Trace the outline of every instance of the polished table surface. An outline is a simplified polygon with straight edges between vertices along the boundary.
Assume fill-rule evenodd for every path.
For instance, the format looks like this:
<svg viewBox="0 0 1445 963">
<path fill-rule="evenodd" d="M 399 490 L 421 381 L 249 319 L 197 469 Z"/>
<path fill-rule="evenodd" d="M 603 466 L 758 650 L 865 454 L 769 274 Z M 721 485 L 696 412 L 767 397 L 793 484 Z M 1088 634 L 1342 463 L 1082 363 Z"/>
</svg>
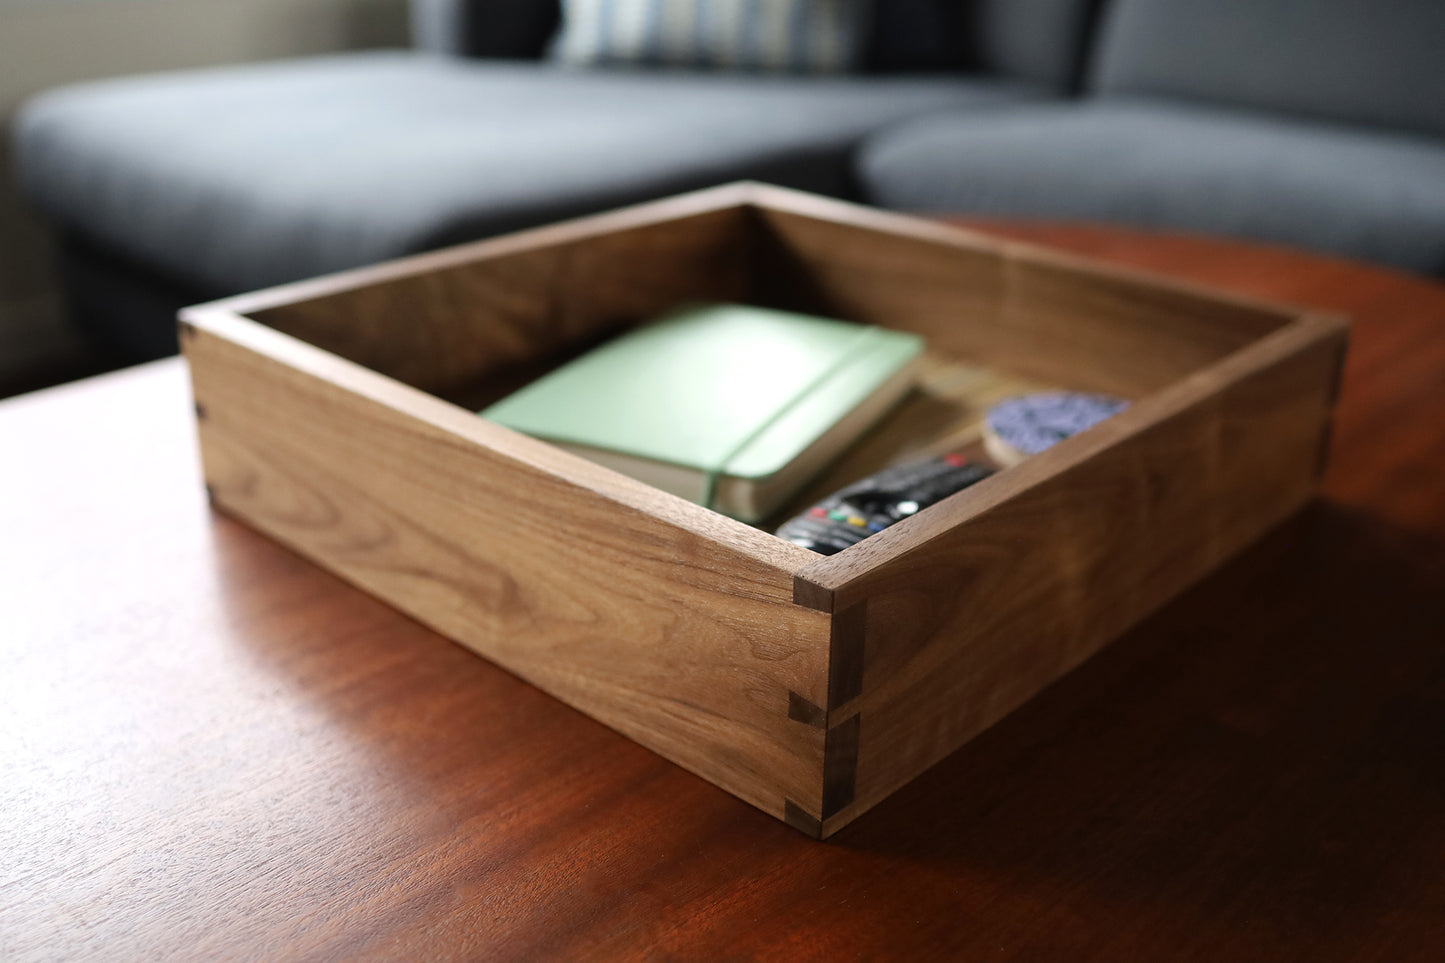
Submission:
<svg viewBox="0 0 1445 963">
<path fill-rule="evenodd" d="M 1372 268 L 1256 246 L 1087 227 L 992 225 L 983 228 L 1257 295 L 1346 312 L 1357 318 L 1323 499 L 1030 703 L 824 844 L 814 842 L 537 691 L 209 508 L 200 484 L 184 366 L 175 359 L 0 403 L 0 959 L 23 959 L 964 959 L 1439 960 L 1445 957 L 1445 285 Z"/>
</svg>

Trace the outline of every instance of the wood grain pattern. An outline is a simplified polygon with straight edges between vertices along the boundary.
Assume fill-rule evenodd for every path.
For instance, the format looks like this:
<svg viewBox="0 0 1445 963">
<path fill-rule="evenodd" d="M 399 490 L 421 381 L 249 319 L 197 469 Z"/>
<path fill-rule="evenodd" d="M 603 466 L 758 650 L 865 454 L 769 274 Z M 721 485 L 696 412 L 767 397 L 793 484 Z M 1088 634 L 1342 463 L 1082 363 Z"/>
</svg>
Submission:
<svg viewBox="0 0 1445 963">
<path fill-rule="evenodd" d="M 835 710 L 863 716 L 864 737 L 856 768 L 860 785 L 854 807 L 824 824 L 829 834 L 1010 711 L 1302 506 L 1312 495 L 1346 325 L 1336 319 L 1306 318 L 1109 420 L 1094 437 L 1080 436 L 974 487 L 844 554 L 817 562 L 798 576 L 834 592 L 834 611 L 867 604 L 869 614 L 860 698 Z"/>
<path fill-rule="evenodd" d="M 1236 559 L 821 846 L 382 604 L 205 503 L 185 367 L 175 359 L 0 403 L 0 871 L 0 952 L 7 960 L 300 959 L 741 959 L 1258 960 L 1435 962 L 1445 941 L 1444 677 L 1440 645 L 1445 629 L 1445 420 L 1428 416 L 1445 404 L 1445 285 L 1401 274 L 1267 247 L 1084 226 L 985 224 L 987 229 L 1262 297 L 1344 312 L 1355 319 L 1323 502 Z"/>
<path fill-rule="evenodd" d="M 755 203 L 773 252 L 773 269 L 761 275 L 763 296 L 856 320 L 909 330 L 924 335 L 934 350 L 1034 379 L 1136 398 L 1163 387 L 1288 323 L 1299 311 L 1252 299 L 1232 297 L 1137 272 L 1113 270 L 1023 245 L 1000 243 L 982 236 L 920 226 L 916 220 L 774 189 L 759 188 Z"/>
<path fill-rule="evenodd" d="M 656 315 L 687 299 L 741 300 L 746 282 L 747 224 L 738 204 L 749 188 L 745 185 L 721 188 L 489 240 L 215 302 L 214 308 L 242 314 L 409 385 L 442 395 L 464 390 L 513 364 L 530 362 L 586 341 L 640 318 Z"/>
<path fill-rule="evenodd" d="M 205 415 L 199 423 L 207 486 L 216 503 L 425 623 L 781 819 L 788 799 L 817 817 L 821 807 L 823 734 L 788 717 L 790 696 L 826 701 L 827 618 L 792 604 L 793 571 L 810 553 L 579 461 L 570 481 L 546 466 L 569 468 L 562 453 L 244 320 L 202 309 L 186 315 L 194 327 L 182 343 Z M 653 511 L 655 503 L 700 523 L 690 531 Z"/>
</svg>

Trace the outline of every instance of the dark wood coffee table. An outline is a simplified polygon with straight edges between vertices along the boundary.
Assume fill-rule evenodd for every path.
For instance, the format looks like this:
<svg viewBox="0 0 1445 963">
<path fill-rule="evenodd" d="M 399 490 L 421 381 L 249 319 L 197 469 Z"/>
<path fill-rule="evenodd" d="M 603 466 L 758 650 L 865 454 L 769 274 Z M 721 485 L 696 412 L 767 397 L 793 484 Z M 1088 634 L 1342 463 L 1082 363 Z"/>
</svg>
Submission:
<svg viewBox="0 0 1445 963">
<path fill-rule="evenodd" d="M 984 225 L 987 229 L 1266 297 L 1344 311 L 1357 319 L 1324 499 L 1041 696 L 839 834 L 818 844 L 524 684 L 210 509 L 199 485 L 184 366 L 170 360 L 0 404 L 0 957 L 7 959 L 574 958 L 817 959 L 1440 959 L 1445 950 L 1445 285 L 1354 264 L 1255 246 L 1088 227 Z"/>
</svg>

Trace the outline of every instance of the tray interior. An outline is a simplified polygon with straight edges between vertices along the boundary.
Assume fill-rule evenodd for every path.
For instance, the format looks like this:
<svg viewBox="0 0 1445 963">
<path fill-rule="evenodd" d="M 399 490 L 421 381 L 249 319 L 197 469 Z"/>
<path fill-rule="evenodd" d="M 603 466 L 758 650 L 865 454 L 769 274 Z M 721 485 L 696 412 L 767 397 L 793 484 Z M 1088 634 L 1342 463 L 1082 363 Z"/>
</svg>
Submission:
<svg viewBox="0 0 1445 963">
<path fill-rule="evenodd" d="M 920 387 L 764 528 L 821 496 L 904 456 L 976 447 L 987 405 L 1009 394 L 1048 387 L 1103 391 L 1136 399 L 1186 377 L 1288 323 L 1293 316 L 1275 307 L 1239 302 L 956 230 L 747 184 L 444 251 L 336 278 L 242 308 L 249 317 L 473 412 L 636 322 L 690 301 L 742 301 L 913 331 L 929 339 Z"/>
</svg>

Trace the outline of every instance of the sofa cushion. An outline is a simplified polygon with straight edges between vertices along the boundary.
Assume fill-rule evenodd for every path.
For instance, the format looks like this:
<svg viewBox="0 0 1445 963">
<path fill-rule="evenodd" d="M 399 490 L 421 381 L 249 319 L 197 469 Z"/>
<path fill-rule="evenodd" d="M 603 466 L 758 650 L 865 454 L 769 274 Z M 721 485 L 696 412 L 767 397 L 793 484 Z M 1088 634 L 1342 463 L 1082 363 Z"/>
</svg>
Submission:
<svg viewBox="0 0 1445 963">
<path fill-rule="evenodd" d="M 1036 88 L 947 77 L 835 79 L 754 75 L 579 71 L 518 62 L 467 60 L 399 52 L 358 54 L 112 81 L 51 92 L 30 103 L 17 121 L 16 156 L 26 190 L 68 228 L 172 279 L 218 291 L 243 290 L 323 273 L 563 217 L 738 178 L 757 178 L 832 194 L 846 190 L 850 150 L 866 133 L 892 121 L 944 109 L 991 105 L 1041 96 Z"/>
<path fill-rule="evenodd" d="M 639 65 L 828 73 L 851 70 L 858 66 L 871 6 L 866 0 L 772 0 L 764 5 L 741 0 L 563 0 L 564 22 L 554 50 L 556 59 L 573 66 Z"/>
<path fill-rule="evenodd" d="M 872 137 L 860 153 L 859 172 L 867 198 L 884 206 L 909 210 L 1068 219 L 1109 220 L 1146 226 L 1243 236 L 1340 253 L 1425 272 L 1445 273 L 1445 143 L 1413 135 L 1384 135 L 1365 129 L 1298 121 L 1287 122 L 1254 113 L 1138 99 L 1118 99 L 1071 105 L 1026 106 L 985 115 L 950 113 L 902 123 Z"/>
<path fill-rule="evenodd" d="M 1445 135 L 1445 3 L 1440 0 L 1113 0 L 1105 17 L 1091 83 L 1100 92 L 1179 96 Z"/>
</svg>

